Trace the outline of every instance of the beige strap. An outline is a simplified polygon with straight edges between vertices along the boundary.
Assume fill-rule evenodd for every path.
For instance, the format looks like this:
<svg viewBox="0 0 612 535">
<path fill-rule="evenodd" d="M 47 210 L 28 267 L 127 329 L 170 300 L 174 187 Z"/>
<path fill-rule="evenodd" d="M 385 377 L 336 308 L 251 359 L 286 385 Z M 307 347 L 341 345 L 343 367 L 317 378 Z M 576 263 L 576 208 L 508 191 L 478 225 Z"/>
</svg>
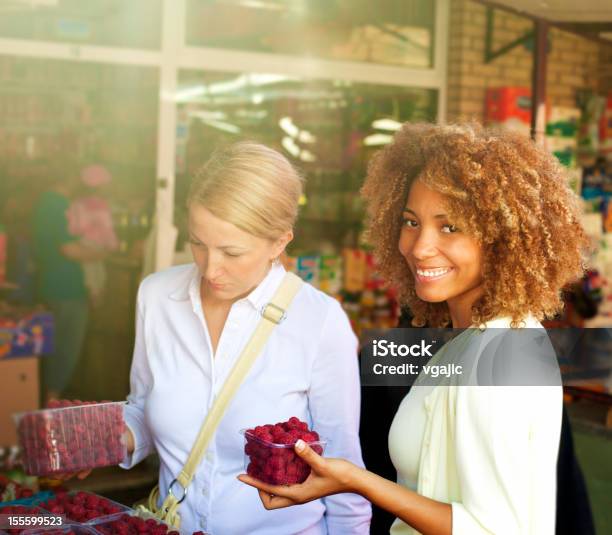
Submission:
<svg viewBox="0 0 612 535">
<path fill-rule="evenodd" d="M 275 326 L 284 319 L 287 309 L 304 282 L 293 273 L 287 273 L 271 301 L 261 310 L 262 318 L 256 328 L 226 380 L 213 405 L 207 415 L 188 458 L 181 472 L 171 484 L 166 497 L 160 511 L 161 516 L 170 524 L 177 526 L 181 523 L 177 513 L 178 506 L 183 500 L 197 468 L 229 404 L 255 361 L 261 352 Z M 183 495 L 174 496 L 173 487 L 182 487 Z"/>
</svg>

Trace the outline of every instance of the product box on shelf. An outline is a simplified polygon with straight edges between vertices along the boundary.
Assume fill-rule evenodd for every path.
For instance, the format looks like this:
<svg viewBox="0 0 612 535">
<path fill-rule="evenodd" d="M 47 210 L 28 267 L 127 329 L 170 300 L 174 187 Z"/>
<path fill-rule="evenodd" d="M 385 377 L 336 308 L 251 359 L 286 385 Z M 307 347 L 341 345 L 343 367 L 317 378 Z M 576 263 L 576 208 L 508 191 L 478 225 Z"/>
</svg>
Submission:
<svg viewBox="0 0 612 535">
<path fill-rule="evenodd" d="M 527 87 L 518 87 L 508 86 L 504 87 L 489 88 L 486 90 L 485 105 L 485 121 L 489 124 L 502 125 L 513 130 L 529 133 L 531 119 L 531 90 Z"/>
<path fill-rule="evenodd" d="M 25 472 L 30 475 L 50 475 L 59 473 L 80 471 L 92 468 L 119 464 L 124 459 L 127 449 L 124 433 L 126 428 L 123 416 L 123 402 L 79 403 L 69 407 L 65 401 L 63 407 L 39 410 L 14 415 L 17 426 L 18 439 L 23 452 L 23 464 Z"/>
<path fill-rule="evenodd" d="M 568 167 L 573 167 L 575 163 L 577 144 L 577 136 L 578 124 L 581 112 L 578 108 L 556 106 L 551 108 L 546 127 L 546 147 L 550 151 L 558 158 L 561 163 Z"/>
<path fill-rule="evenodd" d="M 0 358 L 47 355 L 53 352 L 54 342 L 54 327 L 53 316 L 46 312 L 32 312 L 20 317 L 10 314 L 4 316 L 0 310 Z"/>
<path fill-rule="evenodd" d="M 343 286 L 345 291 L 353 293 L 353 292 L 362 292 L 365 286 L 367 270 L 367 255 L 365 251 L 358 249 L 347 249 L 342 250 L 343 264 Z"/>
<path fill-rule="evenodd" d="M 599 130 L 600 152 L 608 161 L 612 161 L 612 90 L 608 95 L 605 103 L 605 107 L 600 120 Z"/>
<path fill-rule="evenodd" d="M 331 295 L 335 295 L 339 294 L 342 288 L 342 260 L 340 256 L 334 255 L 322 255 L 320 258 L 319 273 L 319 289 Z"/>
<path fill-rule="evenodd" d="M 319 283 L 319 257 L 315 255 L 311 256 L 301 256 L 297 258 L 296 267 L 296 274 L 305 281 L 317 287 Z"/>
</svg>

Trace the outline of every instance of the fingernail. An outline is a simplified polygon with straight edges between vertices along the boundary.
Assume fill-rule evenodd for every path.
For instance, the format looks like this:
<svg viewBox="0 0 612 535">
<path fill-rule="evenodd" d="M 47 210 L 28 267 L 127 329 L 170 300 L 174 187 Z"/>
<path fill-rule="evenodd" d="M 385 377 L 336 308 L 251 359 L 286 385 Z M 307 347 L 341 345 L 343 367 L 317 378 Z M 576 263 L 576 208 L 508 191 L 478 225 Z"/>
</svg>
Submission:
<svg viewBox="0 0 612 535">
<path fill-rule="evenodd" d="M 304 441 L 300 439 L 296 442 L 295 447 L 295 448 L 298 452 L 302 452 L 305 448 L 306 445 Z"/>
</svg>

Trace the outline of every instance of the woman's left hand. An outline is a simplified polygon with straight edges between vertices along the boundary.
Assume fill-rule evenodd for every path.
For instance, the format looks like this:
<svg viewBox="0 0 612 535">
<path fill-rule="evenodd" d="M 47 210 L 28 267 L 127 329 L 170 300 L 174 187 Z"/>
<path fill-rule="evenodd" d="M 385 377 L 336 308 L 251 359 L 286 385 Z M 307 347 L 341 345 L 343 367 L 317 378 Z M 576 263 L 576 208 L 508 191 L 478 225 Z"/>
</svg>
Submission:
<svg viewBox="0 0 612 535">
<path fill-rule="evenodd" d="M 354 474 L 361 468 L 343 459 L 326 458 L 322 457 L 315 452 L 303 441 L 299 440 L 294 447 L 295 451 L 311 468 L 311 473 L 304 483 L 288 486 L 267 484 L 245 474 L 239 475 L 239 480 L 258 489 L 261 500 L 266 510 L 278 509 L 305 503 L 326 496 L 343 492 L 355 492 L 352 483 Z"/>
</svg>

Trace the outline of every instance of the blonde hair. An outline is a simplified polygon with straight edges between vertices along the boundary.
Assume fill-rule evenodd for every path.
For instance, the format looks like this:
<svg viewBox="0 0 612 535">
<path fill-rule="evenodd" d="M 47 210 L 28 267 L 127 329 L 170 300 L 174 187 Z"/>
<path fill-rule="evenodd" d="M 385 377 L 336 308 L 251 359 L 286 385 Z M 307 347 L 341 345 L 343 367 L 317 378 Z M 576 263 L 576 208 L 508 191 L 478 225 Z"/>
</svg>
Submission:
<svg viewBox="0 0 612 535">
<path fill-rule="evenodd" d="M 482 245 L 484 252 L 484 295 L 472 308 L 473 323 L 479 324 L 500 316 L 510 316 L 515 324 L 530 313 L 539 319 L 553 316 L 562 308 L 561 291 L 564 286 L 582 275 L 588 252 L 589 242 L 580 222 L 580 207 L 577 197 L 569 188 L 561 165 L 549 152 L 537 146 L 529 139 L 516 133 L 486 129 L 474 123 L 444 126 L 406 123 L 397 133 L 392 143 L 377 153 L 370 163 L 362 194 L 368 204 L 368 235 L 377 255 L 380 273 L 398 290 L 401 303 L 408 306 L 414 315 L 413 325 L 443 326 L 450 322 L 448 304 L 423 302 L 416 294 L 413 277 L 398 248 L 402 224 L 402 215 L 411 185 L 417 178 L 445 196 L 449 214 L 458 225 Z"/>
<path fill-rule="evenodd" d="M 192 182 L 187 201 L 188 207 L 194 204 L 202 206 L 209 210 L 214 216 L 224 220 L 253 235 L 274 241 L 293 228 L 298 214 L 298 204 L 302 191 L 303 178 L 283 155 L 273 149 L 252 141 L 241 141 L 217 150 L 196 174 Z"/>
</svg>

